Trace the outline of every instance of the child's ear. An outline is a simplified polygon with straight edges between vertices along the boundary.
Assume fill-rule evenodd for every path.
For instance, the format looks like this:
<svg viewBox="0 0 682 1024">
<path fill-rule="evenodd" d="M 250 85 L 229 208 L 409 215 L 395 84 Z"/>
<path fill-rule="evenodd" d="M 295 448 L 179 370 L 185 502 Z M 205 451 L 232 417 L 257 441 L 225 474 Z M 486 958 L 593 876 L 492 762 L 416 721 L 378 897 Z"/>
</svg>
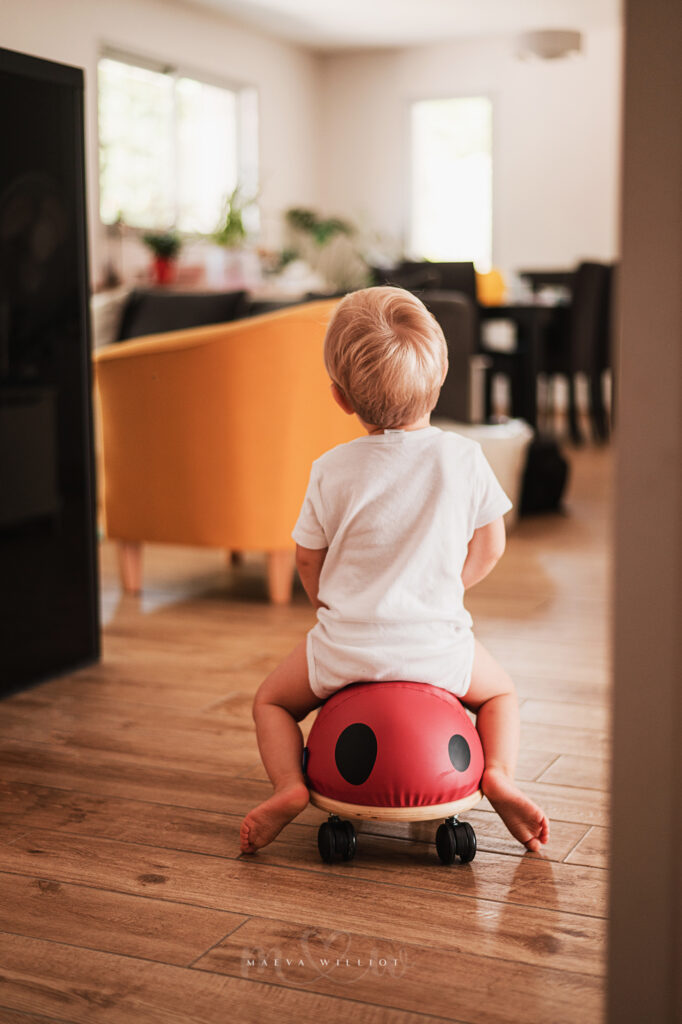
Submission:
<svg viewBox="0 0 682 1024">
<path fill-rule="evenodd" d="M 335 401 L 344 412 L 350 415 L 354 415 L 354 410 L 348 401 L 345 395 L 335 383 L 331 383 L 331 389 L 332 395 Z"/>
</svg>

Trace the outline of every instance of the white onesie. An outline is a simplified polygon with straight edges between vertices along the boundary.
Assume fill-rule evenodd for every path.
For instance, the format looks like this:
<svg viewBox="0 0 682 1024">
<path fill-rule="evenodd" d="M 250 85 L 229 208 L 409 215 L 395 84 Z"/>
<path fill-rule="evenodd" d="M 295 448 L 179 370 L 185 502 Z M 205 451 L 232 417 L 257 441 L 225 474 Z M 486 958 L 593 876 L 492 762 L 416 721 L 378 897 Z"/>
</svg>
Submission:
<svg viewBox="0 0 682 1024">
<path fill-rule="evenodd" d="M 382 434 L 364 436 L 330 450 L 313 463 L 307 492 L 292 536 L 298 545 L 312 549 L 328 548 L 319 583 L 319 600 L 328 607 L 317 610 L 318 621 L 306 638 L 310 688 L 322 699 L 353 681 L 406 680 L 433 683 L 462 697 L 469 687 L 474 649 L 471 617 L 464 607 L 461 575 L 473 531 L 497 519 L 512 507 L 486 460 L 478 442 L 431 426 L 415 431 L 389 430 Z"/>
</svg>

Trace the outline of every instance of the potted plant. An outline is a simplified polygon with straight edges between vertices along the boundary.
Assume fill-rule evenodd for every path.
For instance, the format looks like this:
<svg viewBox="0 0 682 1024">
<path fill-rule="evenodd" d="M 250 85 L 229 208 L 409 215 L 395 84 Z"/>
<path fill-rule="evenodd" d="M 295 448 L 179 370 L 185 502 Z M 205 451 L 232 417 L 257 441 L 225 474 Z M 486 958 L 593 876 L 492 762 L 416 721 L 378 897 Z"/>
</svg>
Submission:
<svg viewBox="0 0 682 1024">
<path fill-rule="evenodd" d="M 314 211 L 303 208 L 291 208 L 286 213 L 286 221 L 290 227 L 307 235 L 321 248 L 338 235 L 350 236 L 354 234 L 354 227 L 348 222 L 336 217 L 320 218 Z"/>
<path fill-rule="evenodd" d="M 172 277 L 173 265 L 182 245 L 182 240 L 176 232 L 170 231 L 166 232 L 148 232 L 143 237 L 143 241 L 151 250 L 154 256 L 153 267 L 153 276 L 156 284 L 163 285 L 168 284 Z"/>
<path fill-rule="evenodd" d="M 244 213 L 255 201 L 255 196 L 246 197 L 238 184 L 230 195 L 226 197 L 220 222 L 210 238 L 219 247 L 215 252 L 215 259 L 211 257 L 209 275 L 224 287 L 242 288 L 260 276 L 257 254 L 246 245 L 249 233 L 244 222 Z"/>
<path fill-rule="evenodd" d="M 326 291 L 333 293 L 363 287 L 371 280 L 366 262 L 358 250 L 356 242 L 357 231 L 353 224 L 338 217 L 321 217 L 311 209 L 295 207 L 286 211 L 285 220 L 291 234 L 294 248 L 307 263 L 325 282 Z"/>
<path fill-rule="evenodd" d="M 252 203 L 254 199 L 245 199 L 241 194 L 240 186 L 236 186 L 232 193 L 226 198 L 220 223 L 212 237 L 217 244 L 226 248 L 238 248 L 244 243 L 247 233 L 243 220 L 243 211 Z"/>
</svg>

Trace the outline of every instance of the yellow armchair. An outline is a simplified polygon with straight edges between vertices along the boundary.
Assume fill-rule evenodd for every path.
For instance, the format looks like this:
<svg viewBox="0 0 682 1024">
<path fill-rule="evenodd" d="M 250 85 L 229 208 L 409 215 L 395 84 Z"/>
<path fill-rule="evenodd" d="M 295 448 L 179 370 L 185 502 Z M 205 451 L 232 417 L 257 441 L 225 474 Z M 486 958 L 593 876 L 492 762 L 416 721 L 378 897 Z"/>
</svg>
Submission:
<svg viewBox="0 0 682 1024">
<path fill-rule="evenodd" d="M 232 551 L 258 550 L 268 552 L 269 595 L 274 603 L 287 603 L 291 594 L 294 544 L 290 535 L 300 508 L 313 459 L 332 447 L 362 434 L 357 419 L 344 414 L 333 401 L 322 357 L 323 337 L 335 302 L 325 300 L 235 322 L 156 335 L 100 349 L 94 355 L 101 434 L 102 505 L 106 536 L 118 541 L 122 583 L 132 593 L 141 588 L 143 542 L 155 542 L 214 547 Z"/>
</svg>

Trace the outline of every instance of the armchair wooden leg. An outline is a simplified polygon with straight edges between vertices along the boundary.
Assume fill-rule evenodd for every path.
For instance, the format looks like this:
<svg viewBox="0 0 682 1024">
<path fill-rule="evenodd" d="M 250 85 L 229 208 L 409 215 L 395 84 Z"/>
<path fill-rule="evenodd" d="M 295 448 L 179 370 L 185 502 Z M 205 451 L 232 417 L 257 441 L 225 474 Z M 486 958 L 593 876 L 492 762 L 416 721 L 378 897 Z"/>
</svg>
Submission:
<svg viewBox="0 0 682 1024">
<path fill-rule="evenodd" d="M 138 594 L 142 587 L 142 546 L 140 542 L 118 541 L 118 550 L 119 572 L 123 590 L 130 594 Z"/>
<path fill-rule="evenodd" d="M 288 550 L 280 550 L 267 552 L 267 568 L 269 596 L 271 603 L 278 605 L 289 604 L 291 600 L 294 572 L 294 553 Z"/>
</svg>

